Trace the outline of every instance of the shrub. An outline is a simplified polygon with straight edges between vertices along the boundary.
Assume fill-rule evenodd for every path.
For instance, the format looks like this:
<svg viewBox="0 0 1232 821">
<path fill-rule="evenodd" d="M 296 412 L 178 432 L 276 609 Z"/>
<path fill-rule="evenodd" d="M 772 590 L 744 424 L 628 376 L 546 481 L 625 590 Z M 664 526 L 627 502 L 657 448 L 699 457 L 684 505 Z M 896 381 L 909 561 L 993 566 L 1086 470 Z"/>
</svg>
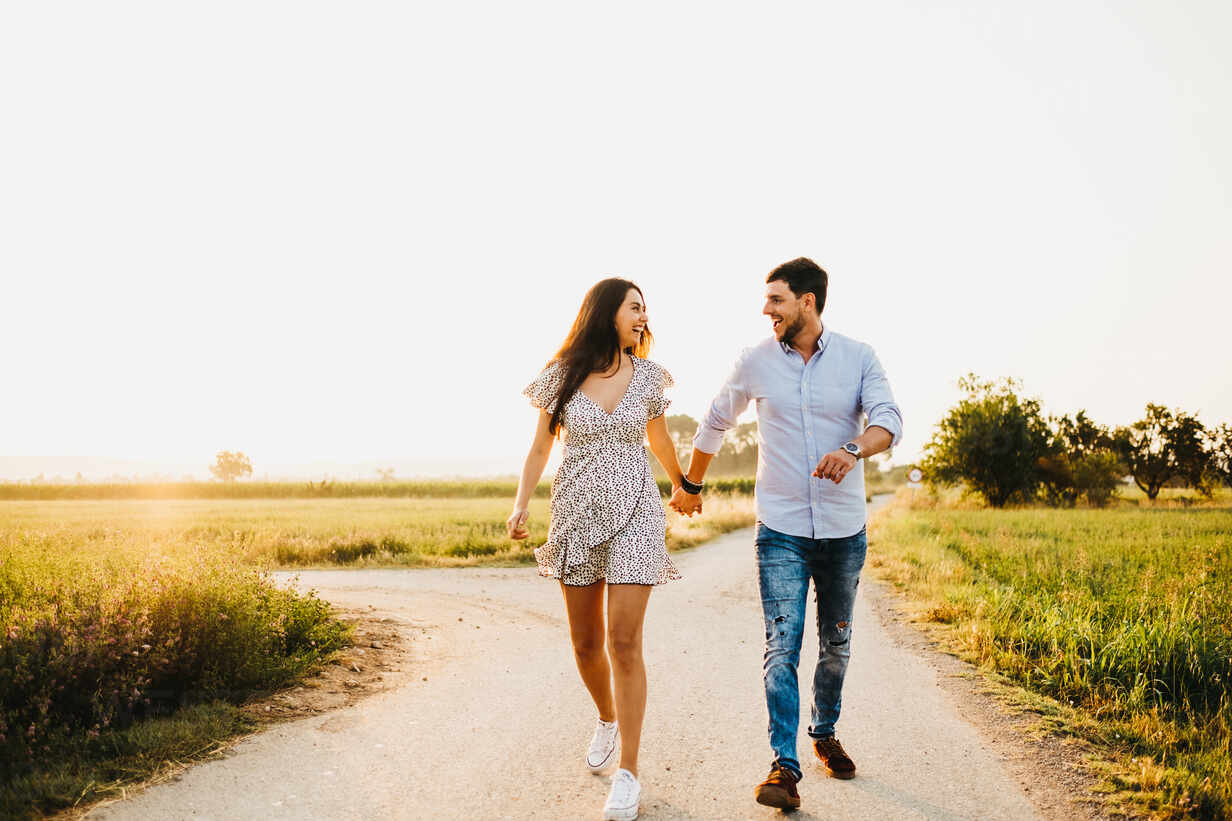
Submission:
<svg viewBox="0 0 1232 821">
<path fill-rule="evenodd" d="M 267 575 L 206 554 L 179 564 L 157 559 L 137 567 L 114 561 L 90 572 L 88 563 L 46 558 L 46 551 L 0 551 L 4 571 L 0 573 L 0 748 L 0 772 L 21 768 L 65 743 L 124 727 L 142 717 L 169 713 L 183 705 L 218 698 L 234 700 L 250 692 L 276 686 L 298 674 L 314 660 L 344 643 L 346 628 L 330 616 L 328 603 L 276 587 Z"/>
<path fill-rule="evenodd" d="M 1039 469 L 1045 497 L 1050 504 L 1072 506 L 1084 496 L 1090 505 L 1097 507 L 1106 506 L 1112 499 L 1123 474 L 1122 466 L 1112 449 L 1112 436 L 1106 428 L 1095 423 L 1081 410 L 1074 416 L 1055 417 L 1050 420 L 1051 436 L 1046 454 L 1040 458 Z"/>
<path fill-rule="evenodd" d="M 921 466 L 932 482 L 949 486 L 964 481 L 996 508 L 1013 501 L 1025 501 L 1034 497 L 1040 485 L 1039 460 L 1047 454 L 1050 436 L 1038 400 L 1019 397 L 1020 386 L 1015 380 L 984 381 L 971 374 L 958 382 L 967 395 L 940 421 L 932 439 L 925 447 L 926 456 Z"/>
</svg>

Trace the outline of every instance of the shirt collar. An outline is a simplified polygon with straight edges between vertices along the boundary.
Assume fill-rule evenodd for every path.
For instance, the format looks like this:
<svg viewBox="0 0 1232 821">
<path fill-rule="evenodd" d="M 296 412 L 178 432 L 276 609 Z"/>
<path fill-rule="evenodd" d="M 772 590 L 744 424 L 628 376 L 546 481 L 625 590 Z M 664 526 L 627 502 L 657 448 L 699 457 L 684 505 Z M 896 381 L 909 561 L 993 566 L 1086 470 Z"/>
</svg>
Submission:
<svg viewBox="0 0 1232 821">
<path fill-rule="evenodd" d="M 832 333 L 827 325 L 823 324 L 823 331 L 817 342 L 817 351 L 824 352 L 832 336 Z M 786 353 L 790 354 L 794 349 L 788 344 L 782 341 L 779 341 L 780 348 Z"/>
</svg>

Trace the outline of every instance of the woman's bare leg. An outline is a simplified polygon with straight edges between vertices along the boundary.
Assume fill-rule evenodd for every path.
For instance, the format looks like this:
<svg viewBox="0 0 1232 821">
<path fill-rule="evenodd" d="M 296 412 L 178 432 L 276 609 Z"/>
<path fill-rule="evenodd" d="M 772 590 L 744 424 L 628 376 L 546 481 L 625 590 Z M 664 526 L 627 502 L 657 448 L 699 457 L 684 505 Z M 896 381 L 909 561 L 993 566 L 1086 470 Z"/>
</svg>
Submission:
<svg viewBox="0 0 1232 821">
<path fill-rule="evenodd" d="M 614 675 L 616 715 L 619 721 L 622 742 L 620 767 L 628 770 L 636 776 L 638 772 L 638 753 L 646 703 L 646 676 L 642 650 L 643 626 L 645 613 L 652 586 L 631 584 L 608 584 L 608 644 Z"/>
<path fill-rule="evenodd" d="M 609 722 L 616 720 L 617 714 L 612 692 L 611 671 L 605 647 L 605 637 L 603 607 L 604 580 L 600 580 L 585 587 L 561 584 L 566 604 L 572 645 L 579 673 L 596 706 L 601 720 Z"/>
</svg>

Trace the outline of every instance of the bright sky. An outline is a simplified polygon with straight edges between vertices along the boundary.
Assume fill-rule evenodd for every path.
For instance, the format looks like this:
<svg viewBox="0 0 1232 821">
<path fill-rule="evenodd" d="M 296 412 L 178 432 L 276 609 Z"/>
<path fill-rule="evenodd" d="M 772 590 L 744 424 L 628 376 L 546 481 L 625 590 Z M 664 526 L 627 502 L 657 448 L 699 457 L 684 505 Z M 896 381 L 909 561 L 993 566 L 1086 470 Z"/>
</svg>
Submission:
<svg viewBox="0 0 1232 821">
<path fill-rule="evenodd" d="M 1084 409 L 1107 425 L 1132 422 L 1150 400 L 1199 412 L 1208 423 L 1232 421 L 1232 376 L 1227 345 L 1232 263 L 1232 6 L 1225 2 L 968 2 L 939 9 L 916 3 L 697 4 L 244 2 L 12 3 L 0 7 L 0 363 L 0 477 L 151 472 L 202 474 L 218 449 L 246 451 L 258 474 L 358 473 L 393 464 L 400 474 L 516 473 L 529 445 L 534 413 L 519 393 L 560 343 L 588 286 L 605 275 L 626 275 L 644 288 L 660 361 L 677 377 L 673 411 L 700 416 L 738 351 L 770 333 L 760 312 L 764 275 L 781 261 L 809 254 L 832 275 L 826 324 L 876 347 L 903 410 L 907 434 L 895 461 L 915 459 L 966 373 L 1018 376 L 1052 413 Z"/>
</svg>

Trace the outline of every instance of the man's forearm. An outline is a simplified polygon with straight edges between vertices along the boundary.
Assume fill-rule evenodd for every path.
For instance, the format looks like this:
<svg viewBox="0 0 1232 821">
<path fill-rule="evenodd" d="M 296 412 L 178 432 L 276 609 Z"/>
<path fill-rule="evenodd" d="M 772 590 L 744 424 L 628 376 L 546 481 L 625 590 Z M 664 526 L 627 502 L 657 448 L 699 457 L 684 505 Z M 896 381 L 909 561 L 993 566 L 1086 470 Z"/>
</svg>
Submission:
<svg viewBox="0 0 1232 821">
<path fill-rule="evenodd" d="M 893 442 L 893 434 L 885 428 L 877 425 L 867 427 L 865 432 L 852 441 L 860 447 L 861 457 L 866 458 L 882 452 L 888 449 Z"/>
<path fill-rule="evenodd" d="M 715 454 L 702 451 L 694 447 L 690 460 L 689 466 L 686 476 L 690 482 L 697 483 L 702 482 L 707 469 Z"/>
</svg>

